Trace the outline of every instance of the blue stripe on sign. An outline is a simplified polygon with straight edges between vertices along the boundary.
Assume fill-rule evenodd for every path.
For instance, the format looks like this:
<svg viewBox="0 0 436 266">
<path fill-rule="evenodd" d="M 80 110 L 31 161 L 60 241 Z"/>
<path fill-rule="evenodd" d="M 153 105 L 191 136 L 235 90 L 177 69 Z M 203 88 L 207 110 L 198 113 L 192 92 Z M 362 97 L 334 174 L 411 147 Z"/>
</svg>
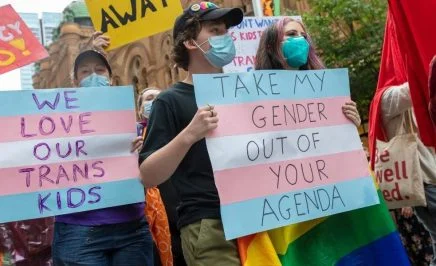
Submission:
<svg viewBox="0 0 436 266">
<path fill-rule="evenodd" d="M 338 261 L 337 266 L 360 265 L 385 266 L 409 266 L 410 264 L 409 260 L 403 246 L 400 237 L 397 231 L 387 235 L 358 249 L 347 255 Z"/>
<path fill-rule="evenodd" d="M 133 86 L 121 86 L 119 87 L 97 87 L 75 88 L 49 89 L 33 90 L 11 91 L 6 91 L 0 92 L 0 116 L 11 116 L 52 113 L 75 112 L 102 111 L 134 110 L 135 106 L 133 90 Z M 34 99 L 35 94 L 40 105 L 45 101 L 49 102 L 55 110 L 54 110 L 46 104 L 40 111 Z M 78 106 L 78 108 L 67 109 L 67 103 L 69 107 Z M 58 97 L 57 106 L 54 105 Z"/>
<path fill-rule="evenodd" d="M 4 196 L 0 196 L 0 223 L 46 217 L 86 211 L 110 207 L 130 204 L 144 201 L 144 189 L 138 177 L 127 180 L 81 186 L 64 189 L 43 191 L 30 193 Z M 61 205 L 61 209 L 58 208 L 57 200 L 57 192 L 59 192 Z M 82 199 L 83 194 L 85 198 L 83 204 L 79 205 Z M 100 195 L 100 200 L 94 203 L 98 198 L 97 194 Z M 40 204 L 39 198 L 44 203 Z M 67 207 L 69 202 L 72 207 Z M 45 201 L 42 200 L 47 197 Z"/>
<path fill-rule="evenodd" d="M 215 105 L 231 104 L 253 102 L 265 100 L 279 100 L 291 99 L 296 100 L 320 98 L 346 96 L 350 95 L 348 69 L 326 69 L 324 70 L 299 71 L 276 70 L 258 71 L 243 73 L 207 74 L 193 75 L 197 105 L 201 107 L 208 104 Z"/>
<path fill-rule="evenodd" d="M 372 177 L 365 177 L 350 181 L 308 189 L 263 197 L 245 201 L 221 206 L 221 213 L 225 234 L 227 240 L 288 225 L 348 211 L 378 204 L 379 200 Z"/>
</svg>

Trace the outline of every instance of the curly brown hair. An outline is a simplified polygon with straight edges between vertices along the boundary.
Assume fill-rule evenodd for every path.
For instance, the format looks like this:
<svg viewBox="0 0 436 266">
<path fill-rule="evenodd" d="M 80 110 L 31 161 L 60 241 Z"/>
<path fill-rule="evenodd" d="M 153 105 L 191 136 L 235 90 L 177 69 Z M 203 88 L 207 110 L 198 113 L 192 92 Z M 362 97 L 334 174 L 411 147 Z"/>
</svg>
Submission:
<svg viewBox="0 0 436 266">
<path fill-rule="evenodd" d="M 189 60 L 189 54 L 187 49 L 184 44 L 185 41 L 190 40 L 195 40 L 198 36 L 201 30 L 201 23 L 199 17 L 193 17 L 188 19 L 186 23 L 185 28 L 183 32 L 177 34 L 172 51 L 172 58 L 176 65 L 186 71 L 188 70 Z"/>
<path fill-rule="evenodd" d="M 222 18 L 214 20 L 209 20 L 205 21 L 200 19 L 197 15 L 188 19 L 185 25 L 184 31 L 178 34 L 174 42 L 174 45 L 172 51 L 172 59 L 176 65 L 176 66 L 180 67 L 186 71 L 188 71 L 189 61 L 189 54 L 187 49 L 184 43 L 186 41 L 198 39 L 197 38 L 203 26 L 209 24 L 219 24 L 224 23 L 229 30 L 229 22 Z"/>
</svg>

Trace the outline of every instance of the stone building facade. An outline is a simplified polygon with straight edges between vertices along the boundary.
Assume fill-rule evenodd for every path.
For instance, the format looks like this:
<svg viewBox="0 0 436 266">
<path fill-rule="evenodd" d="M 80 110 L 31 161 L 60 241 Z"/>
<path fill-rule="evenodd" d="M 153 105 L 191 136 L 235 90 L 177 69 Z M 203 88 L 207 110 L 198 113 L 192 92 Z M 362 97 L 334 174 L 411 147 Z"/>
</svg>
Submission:
<svg viewBox="0 0 436 266">
<path fill-rule="evenodd" d="M 124 85 L 133 84 L 137 93 L 148 87 L 166 88 L 170 84 L 184 78 L 185 74 L 183 70 L 173 67 L 170 57 L 172 42 L 172 32 L 168 31 L 135 42 L 112 51 L 108 53 L 108 59 L 113 69 L 115 85 Z M 70 75 L 74 60 L 80 50 L 89 45 L 91 36 L 94 30 L 86 10 L 86 4 L 82 1 L 74 1 L 64 11 L 65 22 L 61 25 L 57 34 L 57 40 L 50 45 L 49 50 L 50 57 L 40 62 L 40 71 L 33 76 L 34 87 L 41 89 L 46 88 L 71 87 Z M 251 0 L 215 0 L 214 2 L 223 7 L 240 7 L 246 15 L 253 15 Z M 282 7 L 302 11 L 307 10 L 306 0 L 282 0 Z M 181 0 L 184 7 L 195 1 Z"/>
<path fill-rule="evenodd" d="M 171 84 L 184 78 L 186 73 L 182 69 L 174 68 L 170 58 L 172 42 L 172 32 L 168 31 L 135 42 L 108 53 L 108 58 L 113 70 L 115 85 L 128 85 L 133 84 L 135 89 L 135 95 L 147 87 L 156 87 L 162 89 L 166 88 Z M 49 50 L 50 57 L 41 61 L 39 66 L 39 70 L 33 77 L 34 87 L 39 89 L 50 88 L 71 87 L 71 72 L 74 60 L 81 49 L 89 45 L 91 36 L 94 30 L 85 5 L 83 1 L 75 1 L 64 10 L 65 21 L 57 33 L 57 40 L 50 45 Z M 240 7 L 247 16 L 253 15 L 251 0 L 214 0 L 218 5 L 226 7 Z M 301 14 L 309 9 L 308 0 L 281 0 L 282 8 L 294 10 Z M 358 130 L 366 147 L 367 139 L 367 124 L 363 124 Z M 195 1 L 187 0 L 181 0 L 184 7 Z"/>
</svg>

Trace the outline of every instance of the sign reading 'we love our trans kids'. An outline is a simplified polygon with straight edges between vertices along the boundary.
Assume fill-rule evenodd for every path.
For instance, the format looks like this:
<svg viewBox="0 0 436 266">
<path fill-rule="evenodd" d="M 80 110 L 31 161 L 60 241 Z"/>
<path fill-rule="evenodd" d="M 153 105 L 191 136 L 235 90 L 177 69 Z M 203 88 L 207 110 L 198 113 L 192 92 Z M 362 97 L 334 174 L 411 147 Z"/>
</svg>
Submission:
<svg viewBox="0 0 436 266">
<path fill-rule="evenodd" d="M 356 127 L 343 115 L 341 107 L 350 99 L 348 72 L 345 68 L 308 71 L 256 71 L 249 73 L 233 73 L 210 75 L 194 75 L 195 94 L 198 106 L 214 105 L 219 117 L 219 126 L 206 139 L 208 150 L 221 203 L 221 211 L 226 239 L 232 239 L 258 232 L 369 206 L 379 203 L 376 190 L 368 169 L 368 165 Z"/>
<path fill-rule="evenodd" d="M 63 89 L 54 89 L 26 91 L 6 91 L 0 93 L 0 123 L 3 129 L 0 135 L 0 206 L 0 223 L 87 211 L 121 205 L 136 203 L 144 201 L 143 187 L 138 179 L 139 173 L 136 155 L 130 154 L 130 143 L 136 136 L 136 129 L 133 91 L 133 87 L 99 87 L 97 88 Z"/>
</svg>

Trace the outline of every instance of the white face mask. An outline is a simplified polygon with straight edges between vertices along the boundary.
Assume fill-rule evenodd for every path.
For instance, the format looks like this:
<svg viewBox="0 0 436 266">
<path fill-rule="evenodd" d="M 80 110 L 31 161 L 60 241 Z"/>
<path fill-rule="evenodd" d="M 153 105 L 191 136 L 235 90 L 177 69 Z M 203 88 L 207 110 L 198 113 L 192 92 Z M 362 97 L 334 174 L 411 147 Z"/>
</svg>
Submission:
<svg viewBox="0 0 436 266">
<path fill-rule="evenodd" d="M 148 119 L 150 116 L 153 101 L 148 101 L 144 103 L 143 112 L 143 116 Z"/>
</svg>

